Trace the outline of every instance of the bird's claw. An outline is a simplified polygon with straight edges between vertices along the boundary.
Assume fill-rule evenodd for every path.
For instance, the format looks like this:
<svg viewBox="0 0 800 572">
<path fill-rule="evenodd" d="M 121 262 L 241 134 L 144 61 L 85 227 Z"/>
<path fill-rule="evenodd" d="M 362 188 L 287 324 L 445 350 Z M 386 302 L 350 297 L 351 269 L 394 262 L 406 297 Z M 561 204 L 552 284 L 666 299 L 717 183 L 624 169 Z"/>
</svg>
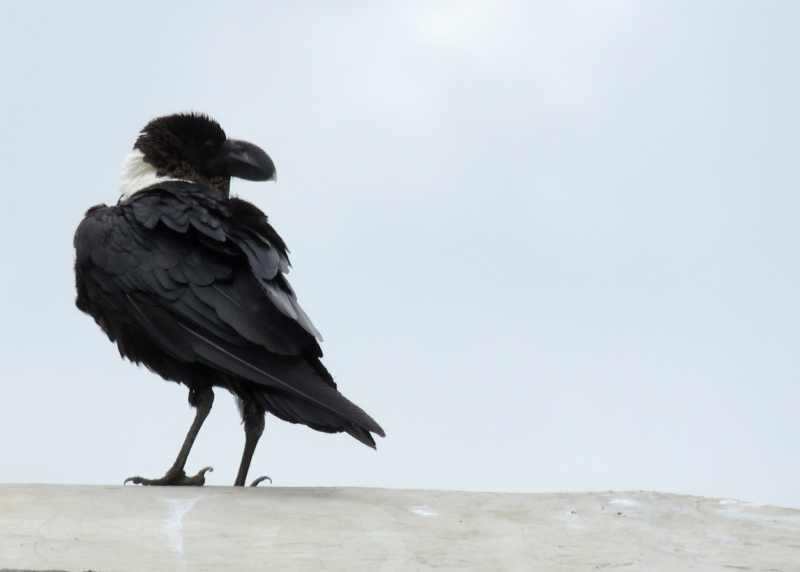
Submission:
<svg viewBox="0 0 800 572">
<path fill-rule="evenodd" d="M 268 480 L 272 485 L 272 479 L 268 476 L 261 476 L 252 481 L 252 482 L 249 487 L 256 487 L 262 482 L 266 480 Z"/>
<path fill-rule="evenodd" d="M 196 474 L 188 478 L 183 470 L 170 470 L 164 477 L 157 479 L 147 479 L 140 476 L 135 476 L 125 479 L 124 485 L 131 483 L 144 486 L 203 486 L 205 483 L 205 472 L 213 472 L 211 465 L 203 468 Z"/>
</svg>

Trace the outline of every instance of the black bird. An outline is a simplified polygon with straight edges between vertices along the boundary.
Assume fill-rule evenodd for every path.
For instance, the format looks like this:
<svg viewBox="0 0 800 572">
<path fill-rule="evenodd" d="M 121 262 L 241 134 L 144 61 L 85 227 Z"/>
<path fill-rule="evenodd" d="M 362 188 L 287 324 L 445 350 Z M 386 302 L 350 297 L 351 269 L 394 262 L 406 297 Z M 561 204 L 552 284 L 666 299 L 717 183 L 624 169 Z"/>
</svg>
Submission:
<svg viewBox="0 0 800 572">
<path fill-rule="evenodd" d="M 218 123 L 203 114 L 174 114 L 153 120 L 141 131 L 124 165 L 121 197 L 115 206 L 98 205 L 89 209 L 75 233 L 77 308 L 93 317 L 124 357 L 188 388 L 189 402 L 197 412 L 174 464 L 161 479 L 134 477 L 125 480 L 144 485 L 203 485 L 207 468 L 190 477 L 183 472 L 189 452 L 214 402 L 213 387 L 225 388 L 237 397 L 245 429 L 245 445 L 235 485 L 244 485 L 253 453 L 264 428 L 265 411 L 292 423 L 301 423 L 324 433 L 346 432 L 361 442 L 375 449 L 372 432 L 384 437 L 384 431 L 376 421 L 340 393 L 332 377 L 320 360 L 319 334 L 299 304 L 285 276 L 289 269 L 288 248 L 260 209 L 229 194 L 230 177 L 259 181 L 275 179 L 275 165 L 265 152 L 253 144 L 228 138 Z"/>
</svg>

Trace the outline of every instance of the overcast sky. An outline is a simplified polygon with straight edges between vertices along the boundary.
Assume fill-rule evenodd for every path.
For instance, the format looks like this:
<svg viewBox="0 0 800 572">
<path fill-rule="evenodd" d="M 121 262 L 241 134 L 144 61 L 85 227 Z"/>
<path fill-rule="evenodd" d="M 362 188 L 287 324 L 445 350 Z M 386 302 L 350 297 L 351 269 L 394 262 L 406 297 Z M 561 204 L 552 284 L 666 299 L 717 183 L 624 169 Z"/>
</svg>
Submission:
<svg viewBox="0 0 800 572">
<path fill-rule="evenodd" d="M 278 164 L 278 184 L 234 182 L 234 192 L 262 207 L 292 249 L 292 281 L 303 304 L 325 337 L 326 362 L 344 392 L 381 422 L 388 434 L 374 452 L 345 435 L 330 436 L 270 418 L 250 473 L 270 475 L 277 485 L 355 485 L 515 491 L 643 489 L 728 497 L 800 507 L 800 308 L 798 148 L 800 85 L 797 71 L 799 4 L 791 2 L 469 2 L 137 3 L 9 2 L 0 5 L 0 163 L 3 203 L 0 279 L 0 482 L 120 483 L 132 473 L 158 477 L 170 465 L 192 418 L 185 389 L 123 361 L 91 319 L 75 310 L 72 235 L 87 206 L 117 201 L 120 166 L 140 128 L 153 116 L 186 110 L 202 110 L 218 118 L 229 135 L 261 144 Z M 232 484 L 244 438 L 233 399 L 221 391 L 189 460 L 188 471 L 212 464 L 211 484 Z"/>
</svg>

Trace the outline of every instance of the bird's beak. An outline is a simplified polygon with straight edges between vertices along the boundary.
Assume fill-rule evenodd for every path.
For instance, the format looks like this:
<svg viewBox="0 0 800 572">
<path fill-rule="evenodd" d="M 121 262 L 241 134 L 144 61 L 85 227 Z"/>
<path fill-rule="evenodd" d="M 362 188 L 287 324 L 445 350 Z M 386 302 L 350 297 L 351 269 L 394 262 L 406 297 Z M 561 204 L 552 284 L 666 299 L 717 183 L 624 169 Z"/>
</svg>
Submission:
<svg viewBox="0 0 800 572">
<path fill-rule="evenodd" d="M 276 175 L 275 165 L 269 156 L 260 148 L 250 143 L 239 140 L 227 139 L 223 145 L 222 158 L 229 176 L 254 181 L 275 180 Z"/>
</svg>

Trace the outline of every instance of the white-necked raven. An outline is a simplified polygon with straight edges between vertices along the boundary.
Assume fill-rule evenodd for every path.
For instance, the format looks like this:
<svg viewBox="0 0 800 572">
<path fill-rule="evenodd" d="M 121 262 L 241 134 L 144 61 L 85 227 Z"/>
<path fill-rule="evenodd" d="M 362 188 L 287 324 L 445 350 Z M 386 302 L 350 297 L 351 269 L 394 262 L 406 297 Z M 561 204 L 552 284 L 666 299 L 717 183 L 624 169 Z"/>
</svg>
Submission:
<svg viewBox="0 0 800 572">
<path fill-rule="evenodd" d="M 346 432 L 370 447 L 376 447 L 371 432 L 384 437 L 384 430 L 369 415 L 338 392 L 334 380 L 320 360 L 319 334 L 301 307 L 285 276 L 290 266 L 285 243 L 256 206 L 229 195 L 230 177 L 259 181 L 275 179 L 275 167 L 269 156 L 255 145 L 227 138 L 219 124 L 205 115 L 190 113 L 162 117 L 149 122 L 139 135 L 123 169 L 121 198 L 115 206 L 98 205 L 89 209 L 75 233 L 77 308 L 93 317 L 124 357 L 189 388 L 189 403 L 196 408 L 195 418 L 173 466 L 158 480 L 132 476 L 128 481 L 145 485 L 204 485 L 207 468 L 190 477 L 183 472 L 191 447 L 214 401 L 213 386 L 228 389 L 238 398 L 245 429 L 245 446 L 235 485 L 244 485 L 254 450 L 263 431 L 265 413 L 324 432 Z"/>
</svg>

